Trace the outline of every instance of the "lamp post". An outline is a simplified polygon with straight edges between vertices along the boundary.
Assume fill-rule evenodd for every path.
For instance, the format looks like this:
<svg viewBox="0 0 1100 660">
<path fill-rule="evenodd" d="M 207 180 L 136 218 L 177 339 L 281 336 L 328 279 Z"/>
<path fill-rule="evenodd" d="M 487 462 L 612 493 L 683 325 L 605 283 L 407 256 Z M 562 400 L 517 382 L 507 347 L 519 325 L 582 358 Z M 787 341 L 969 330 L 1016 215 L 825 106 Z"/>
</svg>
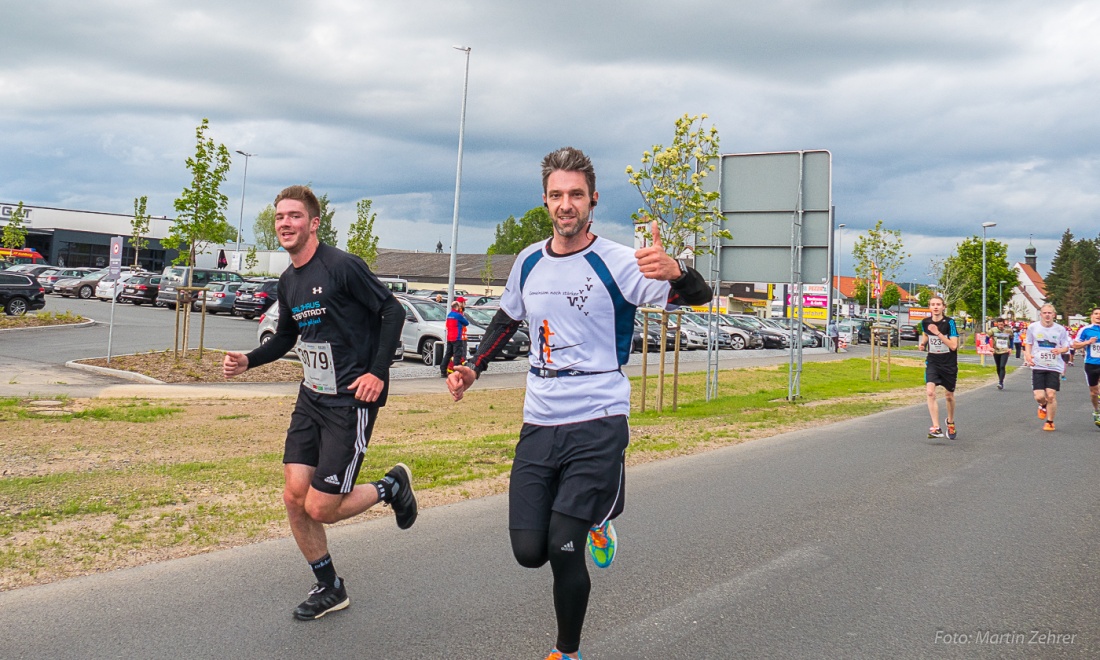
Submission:
<svg viewBox="0 0 1100 660">
<path fill-rule="evenodd" d="M 837 232 L 837 284 L 836 288 L 839 294 L 842 302 L 843 298 L 843 295 L 841 287 L 841 278 L 842 242 L 842 234 L 841 230 L 846 227 L 846 223 L 841 223 L 836 226 Z M 835 322 L 839 322 L 840 318 L 839 305 L 837 306 Z"/>
<path fill-rule="evenodd" d="M 245 156 L 245 161 L 244 176 L 242 186 L 242 196 L 236 248 L 236 252 L 235 259 L 236 259 L 235 270 L 240 270 L 243 264 L 240 253 L 241 247 L 243 224 L 243 215 L 245 200 L 245 194 L 247 182 L 248 159 L 255 154 L 245 152 L 241 150 L 236 150 L 236 153 Z"/>
<path fill-rule="evenodd" d="M 1008 282 L 1004 280 L 999 280 L 999 298 L 998 317 L 1003 316 L 1003 285 Z"/>
<path fill-rule="evenodd" d="M 454 49 L 464 52 L 466 56 L 462 104 L 461 109 L 457 164 L 455 196 L 452 230 L 447 303 L 449 309 L 455 298 L 454 290 L 455 286 L 457 259 L 457 249 L 459 209 L 463 153 L 464 131 L 468 88 L 469 66 L 471 47 L 453 46 Z"/>
<path fill-rule="evenodd" d="M 997 226 L 995 222 L 986 222 L 982 224 L 983 233 L 982 244 L 982 303 L 980 332 L 986 332 L 986 299 L 987 293 L 986 274 L 987 270 L 986 257 L 986 233 L 987 229 Z"/>
</svg>

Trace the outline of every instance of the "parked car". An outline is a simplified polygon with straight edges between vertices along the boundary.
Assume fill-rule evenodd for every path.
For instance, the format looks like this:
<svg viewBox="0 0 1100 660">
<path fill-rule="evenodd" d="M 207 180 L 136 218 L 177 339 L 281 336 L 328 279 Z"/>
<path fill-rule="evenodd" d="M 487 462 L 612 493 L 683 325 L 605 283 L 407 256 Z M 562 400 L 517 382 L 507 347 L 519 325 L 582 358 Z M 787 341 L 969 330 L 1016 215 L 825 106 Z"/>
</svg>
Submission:
<svg viewBox="0 0 1100 660">
<path fill-rule="evenodd" d="M 802 327 L 803 334 L 810 336 L 810 343 L 805 345 L 813 347 L 820 347 L 825 345 L 827 334 L 821 330 L 803 322 Z M 788 330 L 795 324 L 795 320 L 788 318 L 772 318 L 771 321 Z"/>
<path fill-rule="evenodd" d="M 486 307 L 499 308 L 500 304 L 500 296 L 480 296 L 468 300 L 467 307 Z"/>
<path fill-rule="evenodd" d="M 448 312 L 446 305 L 431 300 L 409 296 L 396 296 L 407 314 L 402 331 L 402 344 L 405 356 L 418 355 L 425 365 L 436 366 L 436 343 L 445 342 L 446 336 L 445 318 Z M 484 334 L 484 329 L 472 322 L 467 329 L 467 347 L 469 357 L 474 354 Z"/>
<path fill-rule="evenodd" d="M 266 311 L 273 303 L 277 302 L 277 291 L 278 279 L 265 279 L 245 282 L 238 288 L 232 308 L 233 314 L 249 319 L 255 318 Z"/>
<path fill-rule="evenodd" d="M 95 297 L 101 301 L 106 301 L 117 300 L 125 286 L 126 282 L 136 275 L 145 274 L 144 271 L 130 271 L 124 270 L 119 273 L 117 278 L 112 279 L 109 274 L 100 280 L 97 284 L 95 290 Z"/>
<path fill-rule="evenodd" d="M 919 339 L 919 334 L 916 327 L 912 325 L 901 325 L 899 331 L 899 338 L 903 340 L 910 340 L 915 341 Z"/>
<path fill-rule="evenodd" d="M 22 316 L 28 311 L 43 309 L 45 305 L 45 296 L 43 288 L 34 275 L 22 272 L 4 271 L 0 273 L 0 306 L 7 315 Z"/>
<path fill-rule="evenodd" d="M 157 299 L 162 276 L 149 273 L 143 273 L 132 277 L 126 281 L 118 300 L 140 306 L 147 303 L 156 307 L 162 305 Z"/>
<path fill-rule="evenodd" d="M 266 312 L 260 315 L 257 330 L 257 340 L 260 345 L 264 344 L 271 340 L 274 336 L 278 325 L 278 321 L 280 314 L 280 307 L 276 304 L 271 306 Z M 402 359 L 403 353 L 401 342 L 398 343 L 390 363 L 394 363 Z M 295 355 L 293 348 L 287 355 Z"/>
<path fill-rule="evenodd" d="M 647 339 L 647 350 L 660 351 L 660 316 L 652 313 L 647 324 L 641 312 L 636 312 L 635 319 L 635 338 L 633 350 L 637 352 L 641 352 L 640 339 L 640 328 L 644 325 L 648 326 Z M 676 337 L 680 330 L 671 322 L 665 333 L 665 343 L 666 351 L 675 350 Z M 685 348 L 684 342 L 681 340 L 681 348 Z M 670 321 L 674 321 L 674 317 L 670 317 Z"/>
<path fill-rule="evenodd" d="M 761 319 L 763 323 L 783 333 L 787 336 L 789 341 L 792 332 L 790 327 L 780 322 L 785 319 L 770 318 L 768 319 Z M 811 347 L 815 345 L 815 339 L 810 332 L 803 331 L 799 334 L 802 348 Z"/>
<path fill-rule="evenodd" d="M 236 315 L 235 304 L 238 290 L 243 287 L 245 283 L 229 282 L 216 282 L 208 285 L 206 290 L 199 292 L 199 298 L 192 303 L 192 311 L 201 311 L 205 300 L 205 311 L 210 314 L 227 313 L 231 315 Z"/>
<path fill-rule="evenodd" d="M 158 302 L 174 310 L 177 304 L 178 288 L 186 286 L 189 280 L 192 287 L 204 287 L 213 282 L 245 282 L 244 278 L 237 272 L 223 269 L 193 268 L 182 266 L 172 266 L 165 269 L 162 275 L 162 280 L 158 295 Z"/>
<path fill-rule="evenodd" d="M 871 339 L 871 330 L 872 324 L 869 320 L 854 318 L 850 318 L 839 323 L 838 328 L 841 337 L 846 337 L 849 344 L 866 343 L 870 343 Z"/>
<path fill-rule="evenodd" d="M 896 347 L 899 345 L 899 330 L 895 327 L 884 325 L 873 326 L 872 331 L 877 345 L 886 345 L 889 341 L 889 345 Z"/>
<path fill-rule="evenodd" d="M 732 319 L 736 319 L 747 325 L 759 333 L 764 343 L 764 348 L 770 349 L 779 348 L 788 348 L 790 344 L 789 339 L 789 333 L 764 323 L 761 319 L 753 315 L 743 314 L 727 315 Z"/>
<path fill-rule="evenodd" d="M 54 284 L 54 292 L 64 297 L 77 297 L 83 299 L 89 299 L 93 297 L 95 292 L 95 288 L 99 281 L 107 275 L 109 269 L 104 268 L 75 278 L 60 280 Z"/>
<path fill-rule="evenodd" d="M 735 320 L 724 314 L 717 314 L 717 323 L 722 330 L 730 335 L 730 348 L 735 350 L 754 349 L 764 348 L 764 340 L 760 333 L 747 324 Z M 697 315 L 708 322 L 710 318 L 709 313 L 701 312 Z"/>
<path fill-rule="evenodd" d="M 46 293 L 53 293 L 55 284 L 59 281 L 64 279 L 79 278 L 95 270 L 91 268 L 57 268 L 52 271 L 45 271 L 38 276 L 39 283 L 42 285 Z"/>
<path fill-rule="evenodd" d="M 8 267 L 7 270 L 11 272 L 18 272 L 23 274 L 36 276 L 47 270 L 55 269 L 57 267 L 42 263 L 23 263 Z"/>
<path fill-rule="evenodd" d="M 519 357 L 528 355 L 530 351 L 530 336 L 522 329 L 517 329 L 501 352 L 500 357 L 505 360 L 513 360 Z M 487 328 L 498 309 L 494 307 L 476 307 L 470 306 L 465 308 L 465 315 L 470 322 L 482 328 Z"/>
<path fill-rule="evenodd" d="M 717 349 L 732 348 L 732 336 L 730 332 L 721 326 L 723 325 L 718 323 L 712 326 L 704 315 L 693 312 L 684 311 L 681 316 L 682 319 L 681 328 L 685 333 L 692 332 L 702 332 L 704 343 L 713 331 L 717 331 Z"/>
</svg>

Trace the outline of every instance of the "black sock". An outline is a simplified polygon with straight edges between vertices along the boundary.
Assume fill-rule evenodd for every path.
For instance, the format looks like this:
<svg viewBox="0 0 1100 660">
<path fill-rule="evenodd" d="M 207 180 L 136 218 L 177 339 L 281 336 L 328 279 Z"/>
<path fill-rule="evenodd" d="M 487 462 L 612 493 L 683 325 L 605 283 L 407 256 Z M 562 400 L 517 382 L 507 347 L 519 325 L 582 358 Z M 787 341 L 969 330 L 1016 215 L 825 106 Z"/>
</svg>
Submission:
<svg viewBox="0 0 1100 660">
<path fill-rule="evenodd" d="M 334 587 L 338 587 L 339 579 L 337 576 L 330 554 L 326 554 L 324 557 L 314 562 L 310 562 L 310 567 L 314 573 L 318 582 L 327 586 Z"/>
<path fill-rule="evenodd" d="M 400 484 L 391 477 L 387 475 L 380 480 L 370 483 L 377 489 L 380 501 L 390 503 L 400 488 Z"/>
</svg>

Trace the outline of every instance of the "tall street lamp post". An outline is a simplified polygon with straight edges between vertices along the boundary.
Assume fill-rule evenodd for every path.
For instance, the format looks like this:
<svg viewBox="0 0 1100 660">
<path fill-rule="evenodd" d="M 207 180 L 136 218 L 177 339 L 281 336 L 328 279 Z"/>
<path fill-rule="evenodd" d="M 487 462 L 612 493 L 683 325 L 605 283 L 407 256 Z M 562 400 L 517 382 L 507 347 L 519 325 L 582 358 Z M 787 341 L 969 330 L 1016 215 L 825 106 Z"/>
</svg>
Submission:
<svg viewBox="0 0 1100 660">
<path fill-rule="evenodd" d="M 995 222 L 986 222 L 982 224 L 983 233 L 982 244 L 982 303 L 980 332 L 986 332 L 986 308 L 987 286 L 986 279 L 987 275 L 986 250 L 986 233 L 987 229 L 997 226 Z"/>
<path fill-rule="evenodd" d="M 454 49 L 464 52 L 466 56 L 462 104 L 461 110 L 455 194 L 448 285 L 448 310 L 456 297 L 454 292 L 456 276 L 459 210 L 464 138 L 464 129 L 466 113 L 470 57 L 471 47 L 453 46 Z"/>
<path fill-rule="evenodd" d="M 245 161 L 244 176 L 242 186 L 242 197 L 236 247 L 235 266 L 235 270 L 240 270 L 244 264 L 240 254 L 242 238 L 243 224 L 243 215 L 245 200 L 245 194 L 247 182 L 247 171 L 249 158 L 255 154 L 245 152 L 241 150 L 236 150 L 236 153 L 245 156 Z"/>
<path fill-rule="evenodd" d="M 835 321 L 839 322 L 840 319 L 839 306 L 843 301 L 843 293 L 841 287 L 842 238 L 842 234 L 841 230 L 846 227 L 846 223 L 841 223 L 836 226 L 837 232 L 837 273 L 836 288 L 839 294 L 838 306 L 836 310 Z"/>
<path fill-rule="evenodd" d="M 1003 285 L 1008 282 L 1004 280 L 999 280 L 999 298 L 998 317 L 1003 316 Z"/>
</svg>

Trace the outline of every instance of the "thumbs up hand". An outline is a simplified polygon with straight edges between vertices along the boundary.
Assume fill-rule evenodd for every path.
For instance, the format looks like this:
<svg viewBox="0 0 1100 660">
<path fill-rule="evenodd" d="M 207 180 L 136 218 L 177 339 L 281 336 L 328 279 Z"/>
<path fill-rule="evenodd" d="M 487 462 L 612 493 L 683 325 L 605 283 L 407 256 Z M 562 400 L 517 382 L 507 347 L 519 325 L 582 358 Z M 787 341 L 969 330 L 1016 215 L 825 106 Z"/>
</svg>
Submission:
<svg viewBox="0 0 1100 660">
<path fill-rule="evenodd" d="M 652 221 L 651 226 L 652 244 L 638 249 L 635 254 L 639 269 L 643 276 L 650 279 L 670 281 L 680 278 L 681 274 L 679 264 L 664 251 L 660 236 L 660 226 L 658 221 Z"/>
</svg>

